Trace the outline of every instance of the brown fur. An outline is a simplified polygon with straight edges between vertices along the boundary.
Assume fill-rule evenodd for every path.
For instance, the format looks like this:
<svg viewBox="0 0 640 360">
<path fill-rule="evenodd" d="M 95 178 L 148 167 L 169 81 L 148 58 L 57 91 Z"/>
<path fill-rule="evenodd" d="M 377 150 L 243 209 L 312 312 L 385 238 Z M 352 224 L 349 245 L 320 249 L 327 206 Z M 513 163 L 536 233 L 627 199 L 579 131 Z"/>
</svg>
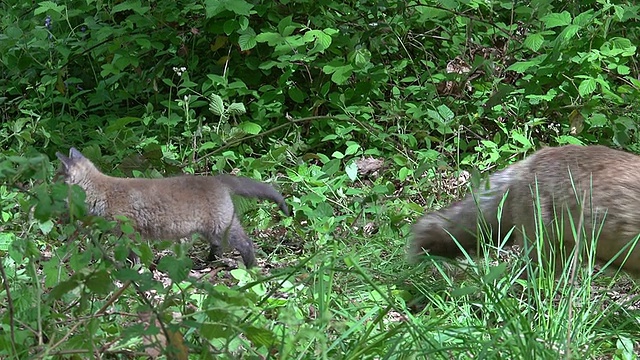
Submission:
<svg viewBox="0 0 640 360">
<path fill-rule="evenodd" d="M 247 268 L 255 265 L 254 244 L 245 233 L 236 215 L 231 197 L 233 194 L 271 200 L 278 204 L 281 210 L 288 216 L 288 209 L 281 194 L 270 185 L 246 178 L 228 175 L 208 176 L 181 176 L 157 179 L 120 178 L 108 176 L 100 172 L 93 163 L 72 147 L 68 157 L 60 153 L 56 154 L 63 164 L 63 170 L 67 184 L 78 184 L 86 192 L 86 202 L 91 214 L 111 219 L 116 215 L 124 215 L 132 221 L 136 229 L 143 237 L 152 239 L 175 240 L 197 233 L 207 238 L 211 245 L 209 261 L 220 255 L 223 240 L 227 240 L 230 245 L 239 251 Z"/>
<path fill-rule="evenodd" d="M 595 257 L 601 262 L 607 262 L 624 249 L 613 263 L 620 266 L 629 252 L 629 245 L 640 232 L 640 157 L 635 155 L 601 146 L 568 146 L 543 148 L 527 158 L 491 175 L 486 185 L 447 208 L 426 214 L 414 224 L 410 255 L 414 258 L 425 250 L 434 255 L 453 257 L 461 253 L 452 236 L 467 250 L 475 250 L 478 246 L 476 235 L 479 216 L 490 226 L 494 242 L 500 239 L 515 226 L 512 236 L 518 245 L 525 246 L 524 239 L 534 239 L 538 231 L 536 219 L 541 215 L 545 228 L 543 261 L 550 256 L 550 247 L 557 248 L 560 243 L 556 224 L 561 226 L 563 243 L 568 255 L 575 245 L 571 219 L 577 228 L 582 207 L 584 207 L 584 232 L 581 240 L 588 246 L 596 235 L 598 239 Z M 626 270 L 636 274 L 640 273 L 640 245 L 632 250 L 623 266 Z M 506 198 L 499 228 L 497 212 L 498 206 L 506 193 Z M 535 210 L 537 198 L 541 210 Z M 526 248 L 532 248 L 529 241 Z M 586 200 L 581 207 L 583 196 Z"/>
</svg>

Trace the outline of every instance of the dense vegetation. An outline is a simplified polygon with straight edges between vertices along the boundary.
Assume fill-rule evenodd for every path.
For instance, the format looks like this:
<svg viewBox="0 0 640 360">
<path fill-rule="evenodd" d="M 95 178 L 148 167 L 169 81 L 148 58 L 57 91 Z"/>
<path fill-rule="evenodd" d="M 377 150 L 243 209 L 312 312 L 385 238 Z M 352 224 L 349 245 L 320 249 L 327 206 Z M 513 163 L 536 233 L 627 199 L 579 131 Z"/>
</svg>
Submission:
<svg viewBox="0 0 640 360">
<path fill-rule="evenodd" d="M 426 210 L 443 206 L 466 190 L 466 180 L 516 161 L 542 145 L 599 144 L 639 151 L 640 86 L 636 44 L 640 43 L 640 7 L 632 2 L 608 1 L 395 1 L 119 0 L 5 1 L 1 5 L 0 61 L 1 227 L 0 358 L 123 358 L 154 357 L 206 359 L 263 358 L 337 359 L 386 358 L 637 358 L 640 326 L 631 283 L 597 273 L 590 265 L 580 269 L 580 286 L 565 278 L 542 277 L 527 284 L 515 275 L 523 265 L 518 256 L 471 258 L 456 272 L 439 262 L 413 265 L 406 262 L 405 249 L 411 222 Z M 221 264 L 198 264 L 207 254 L 199 240 L 193 246 L 131 240 L 106 230 L 116 225 L 85 215 L 82 193 L 72 192 L 56 178 L 55 151 L 66 152 L 74 145 L 108 174 L 117 176 L 158 177 L 182 173 L 234 173 L 277 184 L 294 213 L 285 219 L 267 204 L 241 203 L 242 220 L 256 242 L 260 269 L 229 269 Z M 130 248 L 140 255 L 141 272 L 123 265 Z M 148 270 L 157 254 L 164 254 L 155 271 Z"/>
</svg>

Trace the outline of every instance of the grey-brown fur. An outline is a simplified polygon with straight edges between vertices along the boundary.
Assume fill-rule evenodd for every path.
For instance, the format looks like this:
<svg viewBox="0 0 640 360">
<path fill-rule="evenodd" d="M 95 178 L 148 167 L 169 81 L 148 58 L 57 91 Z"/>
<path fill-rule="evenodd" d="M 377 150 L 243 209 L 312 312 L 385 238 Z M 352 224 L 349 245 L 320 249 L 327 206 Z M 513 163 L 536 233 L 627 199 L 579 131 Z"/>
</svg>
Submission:
<svg viewBox="0 0 640 360">
<path fill-rule="evenodd" d="M 276 203 L 285 214 L 290 215 L 282 195 L 270 185 L 246 178 L 228 175 L 208 176 L 192 176 L 188 175 L 158 179 L 121 178 L 108 176 L 102 173 L 85 157 L 76 148 L 71 148 L 68 157 L 58 152 L 57 157 L 61 160 L 67 184 L 77 184 L 85 191 L 87 206 L 92 214 L 112 219 L 114 215 L 122 215 L 128 217 L 143 237 L 152 239 L 175 240 L 197 233 L 205 237 L 211 243 L 209 261 L 220 255 L 223 240 L 227 239 L 229 244 L 240 252 L 246 267 L 255 266 L 255 256 L 253 244 L 244 231 L 234 210 L 234 206 L 231 198 L 232 194 L 270 200 Z"/>
<path fill-rule="evenodd" d="M 535 238 L 538 212 L 534 209 L 535 199 L 539 199 L 540 211 L 547 235 L 545 256 L 550 246 L 557 248 L 559 243 L 553 220 L 562 225 L 563 240 L 566 250 L 571 250 L 575 244 L 570 219 L 576 228 L 580 217 L 582 199 L 586 192 L 584 207 L 585 244 L 590 245 L 594 233 L 599 236 L 595 256 L 603 263 L 613 258 L 640 234 L 640 157 L 635 155 L 601 146 L 568 146 L 543 148 L 527 158 L 491 175 L 488 180 L 489 190 L 484 186 L 447 208 L 424 215 L 413 226 L 413 238 L 410 245 L 410 256 L 414 258 L 425 250 L 434 255 L 453 257 L 461 253 L 451 236 L 455 237 L 466 250 L 475 250 L 478 245 L 476 235 L 480 208 L 484 221 L 490 226 L 495 241 L 515 226 L 513 235 L 517 244 L 524 246 L 523 230 L 529 239 Z M 633 249 L 624 265 L 625 269 L 633 273 L 640 273 L 640 246 Z M 498 205 L 507 193 L 499 229 L 496 215 Z M 629 251 L 624 251 L 614 262 L 617 266 L 621 264 Z"/>
</svg>

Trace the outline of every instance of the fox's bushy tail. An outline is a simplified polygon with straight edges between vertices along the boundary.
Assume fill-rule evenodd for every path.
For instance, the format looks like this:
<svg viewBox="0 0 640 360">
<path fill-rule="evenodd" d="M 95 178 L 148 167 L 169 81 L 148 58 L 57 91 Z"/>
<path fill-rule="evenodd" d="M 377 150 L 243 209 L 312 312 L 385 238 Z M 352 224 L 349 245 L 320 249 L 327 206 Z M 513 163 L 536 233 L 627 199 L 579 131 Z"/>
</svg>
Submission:
<svg viewBox="0 0 640 360">
<path fill-rule="evenodd" d="M 228 186 L 234 194 L 242 196 L 256 198 L 266 200 L 270 200 L 277 204 L 283 213 L 288 216 L 290 215 L 288 207 L 285 202 L 284 198 L 274 187 L 269 184 L 257 181 L 246 177 L 242 177 L 224 174 L 215 177 Z"/>
</svg>

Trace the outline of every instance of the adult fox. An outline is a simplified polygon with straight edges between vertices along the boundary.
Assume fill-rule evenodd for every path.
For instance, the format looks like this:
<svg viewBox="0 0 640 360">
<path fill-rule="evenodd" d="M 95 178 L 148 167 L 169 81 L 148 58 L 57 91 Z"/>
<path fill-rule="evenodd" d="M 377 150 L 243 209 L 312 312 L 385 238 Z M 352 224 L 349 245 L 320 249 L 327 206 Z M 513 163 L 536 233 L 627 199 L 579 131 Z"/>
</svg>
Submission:
<svg viewBox="0 0 640 360">
<path fill-rule="evenodd" d="M 466 250 L 474 250 L 478 247 L 477 236 L 478 219 L 490 227 L 494 242 L 514 228 L 515 242 L 524 248 L 533 249 L 530 254 L 534 260 L 537 255 L 533 241 L 541 228 L 538 224 L 543 223 L 544 252 L 542 258 L 548 261 L 552 249 L 558 250 L 561 242 L 567 254 L 574 248 L 576 237 L 573 230 L 578 226 L 582 211 L 584 230 L 581 236 L 584 246 L 591 246 L 593 236 L 597 236 L 596 257 L 602 263 L 615 258 L 614 263 L 633 273 L 640 274 L 640 247 L 633 247 L 640 232 L 640 157 L 632 154 L 602 146 L 587 146 L 567 145 L 559 147 L 549 147 L 539 150 L 527 158 L 491 175 L 483 186 L 447 208 L 424 215 L 412 226 L 413 237 L 410 243 L 410 255 L 413 259 L 425 251 L 432 255 L 455 257 L 461 252 L 453 238 Z M 498 208 L 504 197 L 504 203 L 500 221 L 498 221 Z M 561 263 L 556 255 L 556 266 Z"/>
</svg>

